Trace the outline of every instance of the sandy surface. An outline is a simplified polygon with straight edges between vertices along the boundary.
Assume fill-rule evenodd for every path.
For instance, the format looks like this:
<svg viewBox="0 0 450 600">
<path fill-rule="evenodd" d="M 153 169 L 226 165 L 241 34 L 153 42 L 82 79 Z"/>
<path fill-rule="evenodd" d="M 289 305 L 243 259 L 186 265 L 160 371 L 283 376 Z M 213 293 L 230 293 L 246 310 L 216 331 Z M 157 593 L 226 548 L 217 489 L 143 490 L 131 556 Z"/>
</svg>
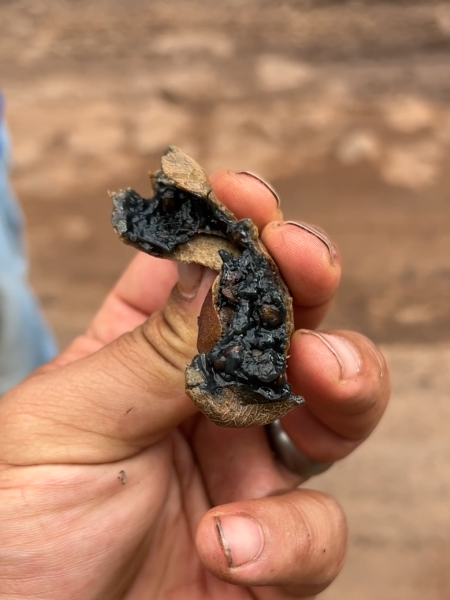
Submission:
<svg viewBox="0 0 450 600">
<path fill-rule="evenodd" d="M 446 426 L 450 421 L 450 330 L 449 326 L 450 268 L 449 205 L 450 161 L 450 5 L 445 2 L 285 2 L 277 9 L 271 2 L 165 2 L 150 12 L 143 1 L 98 3 L 29 1 L 0 3 L 0 84 L 8 100 L 7 112 L 15 148 L 14 183 L 27 215 L 32 280 L 62 347 L 85 328 L 104 295 L 133 254 L 116 239 L 109 224 L 110 205 L 106 190 L 129 186 L 149 192 L 146 172 L 158 167 L 158 155 L 171 142 L 191 152 L 210 171 L 222 168 L 256 170 L 276 185 L 287 217 L 316 223 L 328 231 L 341 248 L 345 268 L 342 287 L 326 326 L 357 329 L 379 342 L 388 356 L 395 382 L 391 408 L 373 438 L 350 458 L 316 481 L 318 486 L 336 495 L 348 513 L 351 534 L 348 566 L 334 586 L 322 597 L 332 600 L 444 600 L 450 596 L 447 564 L 450 558 L 450 486 L 446 462 L 450 455 Z"/>
</svg>

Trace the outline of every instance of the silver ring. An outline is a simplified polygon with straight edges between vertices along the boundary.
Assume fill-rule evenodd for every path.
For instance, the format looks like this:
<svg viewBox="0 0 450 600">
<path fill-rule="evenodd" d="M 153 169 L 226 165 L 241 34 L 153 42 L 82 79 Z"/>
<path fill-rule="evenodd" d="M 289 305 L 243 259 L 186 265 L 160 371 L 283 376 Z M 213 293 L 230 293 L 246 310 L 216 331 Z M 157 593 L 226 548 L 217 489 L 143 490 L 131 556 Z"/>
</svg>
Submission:
<svg viewBox="0 0 450 600">
<path fill-rule="evenodd" d="M 272 450 L 280 462 L 290 471 L 304 478 L 305 480 L 318 475 L 329 469 L 335 463 L 322 463 L 309 458 L 302 453 L 295 445 L 283 429 L 279 420 L 265 426 L 267 438 L 270 446 Z"/>
</svg>

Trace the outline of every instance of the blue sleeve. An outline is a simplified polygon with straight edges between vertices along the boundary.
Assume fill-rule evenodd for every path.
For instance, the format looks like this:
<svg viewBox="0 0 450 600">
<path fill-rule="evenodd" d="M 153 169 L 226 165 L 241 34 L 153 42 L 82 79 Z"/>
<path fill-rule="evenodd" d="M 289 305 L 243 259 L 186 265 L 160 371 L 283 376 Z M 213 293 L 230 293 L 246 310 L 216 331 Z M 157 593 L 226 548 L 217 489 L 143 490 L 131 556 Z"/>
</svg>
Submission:
<svg viewBox="0 0 450 600">
<path fill-rule="evenodd" d="M 27 274 L 27 264 L 23 240 L 23 217 L 9 181 L 9 139 L 4 117 L 4 103 L 0 94 L 0 396 L 19 383 L 34 369 L 53 358 L 56 352 L 54 340 L 44 319 L 36 299 L 28 283 Z"/>
</svg>

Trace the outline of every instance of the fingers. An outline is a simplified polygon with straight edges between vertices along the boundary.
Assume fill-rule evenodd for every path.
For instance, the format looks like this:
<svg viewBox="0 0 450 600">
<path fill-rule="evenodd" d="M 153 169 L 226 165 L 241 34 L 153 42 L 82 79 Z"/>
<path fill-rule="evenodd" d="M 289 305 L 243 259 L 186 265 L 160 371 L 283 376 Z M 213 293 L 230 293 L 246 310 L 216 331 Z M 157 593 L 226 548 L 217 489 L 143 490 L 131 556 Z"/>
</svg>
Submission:
<svg viewBox="0 0 450 600">
<path fill-rule="evenodd" d="M 206 419 L 200 418 L 197 422 L 192 436 L 188 434 L 188 439 L 194 451 L 208 495 L 213 505 L 218 505 L 236 501 L 242 498 L 261 498 L 282 490 L 287 491 L 299 485 L 299 478 L 283 469 L 279 469 L 267 439 L 264 427 L 241 429 L 218 428 Z"/>
<path fill-rule="evenodd" d="M 295 392 L 304 396 L 306 400 L 306 406 L 295 410 L 282 420 L 284 429 L 298 448 L 310 458 L 322 462 L 335 461 L 347 455 L 369 435 L 379 421 L 385 410 L 390 395 L 391 385 L 388 367 L 382 355 L 368 339 L 357 333 L 341 331 L 317 332 L 303 330 L 295 333 L 291 341 L 288 377 Z"/>
<path fill-rule="evenodd" d="M 205 567 L 217 577 L 236 585 L 249 586 L 280 586 L 287 598 L 312 596 L 326 588 L 338 574 L 344 561 L 346 548 L 346 523 L 342 510 L 332 498 L 318 492 L 306 490 L 297 490 L 287 494 L 246 501 L 237 502 L 215 508 L 209 511 L 199 524 L 196 539 L 197 551 Z M 279 590 L 273 590 L 273 597 L 268 589 L 267 598 L 283 598 Z"/>
</svg>

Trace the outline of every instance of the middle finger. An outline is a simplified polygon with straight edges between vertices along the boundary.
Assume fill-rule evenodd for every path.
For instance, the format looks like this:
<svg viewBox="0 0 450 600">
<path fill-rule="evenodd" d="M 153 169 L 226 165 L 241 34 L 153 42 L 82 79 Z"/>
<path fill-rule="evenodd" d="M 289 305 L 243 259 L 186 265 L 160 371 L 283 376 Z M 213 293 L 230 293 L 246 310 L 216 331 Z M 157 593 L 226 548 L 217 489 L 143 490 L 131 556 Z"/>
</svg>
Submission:
<svg viewBox="0 0 450 600">
<path fill-rule="evenodd" d="M 295 327 L 315 328 L 322 320 L 330 308 L 339 285 L 341 273 L 341 262 L 340 255 L 336 247 L 321 230 L 303 223 L 275 221 L 268 224 L 262 232 L 261 239 L 277 264 L 293 298 Z"/>
</svg>

